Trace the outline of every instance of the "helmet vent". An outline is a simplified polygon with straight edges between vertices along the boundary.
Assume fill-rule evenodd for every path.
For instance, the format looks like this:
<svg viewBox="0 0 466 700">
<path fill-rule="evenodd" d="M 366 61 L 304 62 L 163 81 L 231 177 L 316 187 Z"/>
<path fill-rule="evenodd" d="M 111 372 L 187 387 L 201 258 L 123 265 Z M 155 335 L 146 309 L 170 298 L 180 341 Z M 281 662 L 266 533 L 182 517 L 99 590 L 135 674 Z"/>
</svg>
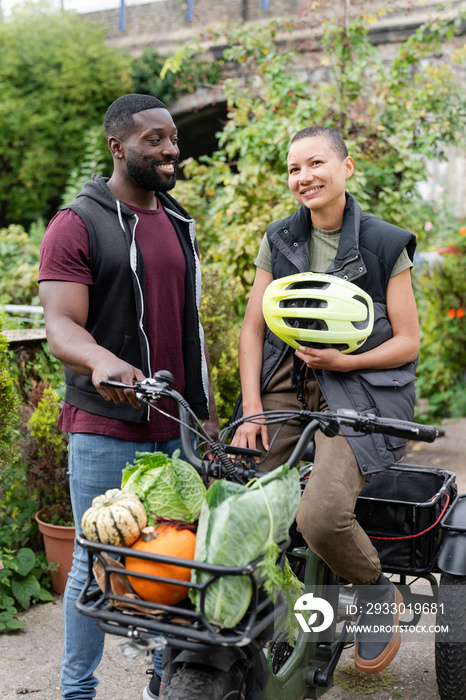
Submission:
<svg viewBox="0 0 466 700">
<path fill-rule="evenodd" d="M 369 308 L 366 299 L 359 295 L 354 295 L 353 298 L 361 303 L 366 307 L 367 313 L 366 318 L 361 321 L 353 321 L 352 324 L 356 329 L 360 330 L 364 330 L 368 326 L 370 318 Z"/>
<path fill-rule="evenodd" d="M 307 330 L 318 331 L 328 331 L 328 326 L 324 320 L 318 319 L 294 318 L 283 317 L 283 320 L 286 325 L 292 328 Z"/>
<path fill-rule="evenodd" d="M 280 308 L 327 308 L 329 303 L 325 300 L 312 298 L 295 298 L 293 299 L 287 299 L 280 301 Z"/>
<path fill-rule="evenodd" d="M 342 352 L 346 351 L 349 347 L 348 344 L 340 344 L 336 343 L 334 344 L 305 341 L 302 341 L 300 344 L 307 347 L 311 347 L 316 349 L 331 348 L 336 349 Z"/>
<path fill-rule="evenodd" d="M 328 289 L 331 283 L 326 281 L 306 280 L 291 283 L 285 288 L 288 290 L 305 289 L 312 290 L 314 289 L 319 290 Z"/>
</svg>

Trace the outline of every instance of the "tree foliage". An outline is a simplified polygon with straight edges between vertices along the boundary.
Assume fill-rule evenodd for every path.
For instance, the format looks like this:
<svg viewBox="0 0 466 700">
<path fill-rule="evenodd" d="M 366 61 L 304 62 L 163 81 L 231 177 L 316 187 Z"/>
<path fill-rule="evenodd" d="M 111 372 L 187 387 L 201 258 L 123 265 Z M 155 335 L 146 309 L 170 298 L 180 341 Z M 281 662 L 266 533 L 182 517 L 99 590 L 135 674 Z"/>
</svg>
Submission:
<svg viewBox="0 0 466 700">
<path fill-rule="evenodd" d="M 15 13 L 12 20 L 0 24 L 0 81 L 1 85 L 0 118 L 0 226 L 16 223 L 26 224 L 42 216 L 49 217 L 58 206 L 66 177 L 80 159 L 83 135 L 86 129 L 101 123 L 109 103 L 131 88 L 130 59 L 121 52 L 105 45 L 105 31 L 100 25 L 70 12 L 57 12 L 42 3 L 26 5 Z"/>
<path fill-rule="evenodd" d="M 417 277 L 419 310 L 422 321 L 422 336 L 417 387 L 418 394 L 428 399 L 428 405 L 422 410 L 430 421 L 445 415 L 459 417 L 466 414 L 466 281 L 464 273 L 466 266 L 466 227 L 462 227 L 451 240 L 451 245 L 444 247 L 444 254 L 437 256 L 437 260 L 421 270 Z"/>
<path fill-rule="evenodd" d="M 237 320 L 242 317 L 254 275 L 253 262 L 266 227 L 273 220 L 291 213 L 296 205 L 287 188 L 286 157 L 291 136 L 303 127 L 313 124 L 329 126 L 341 132 L 356 163 L 356 172 L 347 185 L 366 211 L 416 233 L 420 250 L 427 250 L 437 243 L 457 234 L 458 226 L 448 209 L 449 201 L 423 201 L 418 183 L 428 180 L 426 164 L 434 157 L 443 159 L 447 144 L 463 144 L 466 124 L 466 98 L 455 73 L 455 61 L 464 61 L 465 49 L 445 53 L 462 17 L 459 13 L 456 21 L 436 19 L 417 29 L 397 50 L 391 60 L 383 59 L 378 48 L 371 44 L 368 33 L 370 18 L 359 18 L 342 26 L 335 21 L 325 25 L 320 44 L 319 82 L 311 85 L 299 71 L 292 69 L 297 56 L 276 41 L 279 30 L 283 34 L 285 27 L 274 21 L 261 28 L 227 27 L 216 38 L 226 44 L 225 61 L 235 61 L 241 74 L 225 80 L 223 84 L 228 102 L 228 122 L 219 136 L 219 150 L 213 156 L 184 162 L 184 171 L 190 179 L 177 185 L 177 195 L 197 220 L 202 251 L 230 279 L 239 280 L 241 287 L 236 299 Z M 464 287 L 462 275 L 464 252 L 447 258 L 444 265 L 420 273 L 415 280 L 423 333 L 418 394 L 432 401 L 427 417 L 464 413 L 465 363 L 459 348 L 464 341 Z M 184 49 L 166 63 L 165 71 L 177 70 Z M 232 355 L 231 366 L 236 368 L 236 357 Z"/>
<path fill-rule="evenodd" d="M 81 156 L 78 164 L 73 169 L 69 175 L 66 186 L 61 198 L 62 206 L 71 203 L 81 191 L 85 182 L 91 179 L 92 175 L 96 173 L 103 176 L 112 169 L 112 157 L 109 150 L 102 125 L 98 125 L 90 128 L 82 134 L 82 145 Z"/>
<path fill-rule="evenodd" d="M 446 144 L 459 143 L 464 137 L 466 122 L 466 100 L 452 68 L 454 55 L 436 62 L 435 55 L 456 30 L 456 22 L 435 20 L 421 27 L 399 47 L 391 61 L 383 60 L 379 50 L 370 43 L 366 18 L 342 26 L 335 22 L 325 25 L 321 41 L 320 76 L 325 69 L 326 79 L 311 85 L 293 67 L 297 56 L 276 42 L 277 32 L 285 27 L 274 21 L 261 28 L 228 27 L 216 38 L 228 44 L 224 54 L 225 61 L 235 61 L 241 69 L 241 76 L 224 80 L 230 118 L 219 137 L 220 150 L 211 157 L 184 163 L 184 171 L 190 178 L 189 183 L 180 183 L 177 193 L 198 220 L 203 248 L 209 247 L 211 260 L 223 261 L 224 271 L 242 281 L 245 298 L 254 276 L 253 261 L 266 226 L 272 220 L 290 213 L 295 205 L 286 185 L 286 155 L 291 137 L 298 130 L 311 124 L 330 126 L 341 132 L 356 163 L 356 173 L 347 185 L 366 211 L 415 232 L 422 246 L 426 217 L 433 221 L 437 214 L 421 197 L 417 184 L 427 179 L 426 162 L 434 156 L 442 158 Z M 179 54 L 167 62 L 166 70 L 175 69 L 181 59 Z"/>
<path fill-rule="evenodd" d="M 45 230 L 43 222 L 37 222 L 30 226 L 29 233 L 20 225 L 11 224 L 8 228 L 0 229 L 0 304 L 16 304 L 35 305 L 39 304 L 37 279 L 39 264 L 39 246 Z M 11 324 L 5 313 L 6 328 L 19 327 Z"/>
<path fill-rule="evenodd" d="M 203 267 L 203 292 L 200 316 L 208 346 L 212 381 L 219 420 L 221 426 L 228 424 L 232 419 L 233 404 L 240 391 L 240 382 L 237 361 L 237 356 L 240 326 L 235 307 L 241 288 L 239 281 L 225 276 L 218 265 L 211 263 Z"/>
<path fill-rule="evenodd" d="M 11 456 L 12 452 L 12 431 L 16 420 L 19 403 L 18 397 L 15 391 L 14 384 L 8 370 L 7 340 L 2 333 L 3 325 L 2 317 L 0 315 L 0 476 L 3 465 Z"/>
<path fill-rule="evenodd" d="M 157 51 L 150 47 L 145 47 L 140 57 L 135 58 L 132 62 L 131 70 L 134 92 L 154 95 L 168 105 L 181 95 L 192 93 L 199 89 L 206 88 L 219 83 L 222 77 L 221 70 L 222 62 L 200 61 L 184 51 L 183 59 L 177 68 L 175 75 L 163 73 L 165 59 Z"/>
</svg>

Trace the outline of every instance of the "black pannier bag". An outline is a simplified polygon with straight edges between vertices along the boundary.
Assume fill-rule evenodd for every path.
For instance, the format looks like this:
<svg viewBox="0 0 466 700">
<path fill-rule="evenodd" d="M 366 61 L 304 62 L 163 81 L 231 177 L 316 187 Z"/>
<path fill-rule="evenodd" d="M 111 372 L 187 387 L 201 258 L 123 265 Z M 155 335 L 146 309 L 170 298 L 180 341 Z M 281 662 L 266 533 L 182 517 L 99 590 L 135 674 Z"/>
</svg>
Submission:
<svg viewBox="0 0 466 700">
<path fill-rule="evenodd" d="M 367 533 L 377 550 L 384 570 L 395 573 L 423 574 L 431 571 L 434 567 L 442 536 L 440 521 L 447 512 L 457 493 L 454 473 L 446 470 L 407 464 L 398 464 L 382 472 L 374 473 L 369 476 L 357 501 L 355 512 L 358 521 Z"/>
</svg>

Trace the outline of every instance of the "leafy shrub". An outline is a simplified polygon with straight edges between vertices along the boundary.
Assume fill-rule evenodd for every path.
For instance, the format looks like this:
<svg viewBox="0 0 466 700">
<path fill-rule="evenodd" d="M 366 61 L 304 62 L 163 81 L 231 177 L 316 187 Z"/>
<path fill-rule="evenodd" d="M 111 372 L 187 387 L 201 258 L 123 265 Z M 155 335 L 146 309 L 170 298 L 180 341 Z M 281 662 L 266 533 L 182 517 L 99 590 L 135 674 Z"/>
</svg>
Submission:
<svg viewBox="0 0 466 700">
<path fill-rule="evenodd" d="M 71 172 L 68 178 L 65 190 L 62 196 L 61 204 L 63 206 L 72 202 L 76 196 L 80 193 L 85 182 L 91 179 L 92 174 L 96 173 L 104 177 L 107 170 L 111 170 L 112 158 L 106 140 L 103 128 L 102 126 L 95 126 L 86 131 L 82 140 L 82 150 L 83 156 L 79 163 Z"/>
<path fill-rule="evenodd" d="M 45 228 L 41 221 L 31 227 L 31 233 L 26 232 L 22 226 L 12 224 L 8 228 L 0 229 L 0 304 L 16 304 L 39 305 L 37 280 L 39 263 L 39 252 L 40 244 Z M 14 317 L 9 317 L 5 314 L 6 327 L 13 328 L 20 327 L 21 323 Z"/>
<path fill-rule="evenodd" d="M 64 392 L 64 386 L 63 367 L 59 360 L 52 356 L 46 341 L 18 346 L 9 349 L 9 372 L 22 401 L 27 400 L 27 395 L 36 384 L 42 381 L 54 387 L 62 399 Z"/>
<path fill-rule="evenodd" d="M 0 332 L 0 631 L 21 628 L 25 623 L 16 618 L 17 613 L 38 601 L 49 601 L 53 599 L 48 590 L 50 583 L 49 567 L 43 554 L 34 552 L 41 548 L 34 516 L 38 509 L 46 503 L 61 501 L 69 504 L 68 477 L 66 471 L 66 443 L 63 435 L 56 425 L 58 406 L 58 394 L 42 385 L 29 392 L 22 406 L 7 367 L 6 342 Z M 68 507 L 67 521 L 71 520 Z"/>
<path fill-rule="evenodd" d="M 420 417 L 435 419 L 444 416 L 458 417 L 466 414 L 466 282 L 464 274 L 466 267 L 466 227 L 462 227 L 437 263 L 425 267 L 416 275 L 416 292 L 421 321 L 422 338 L 418 371 L 417 391 L 420 396 L 428 399 L 428 406 Z"/>
<path fill-rule="evenodd" d="M 8 371 L 7 354 L 7 342 L 5 337 L 2 333 L 3 321 L 0 315 L 0 473 L 5 462 L 11 457 L 12 451 L 12 430 L 16 421 L 17 411 L 19 404 L 19 400 L 14 388 L 13 381 Z"/>
<path fill-rule="evenodd" d="M 36 555 L 33 550 L 25 545 L 36 541 L 37 530 L 34 520 L 34 514 L 37 510 L 37 503 L 27 497 L 26 480 L 26 471 L 23 465 L 18 462 L 18 448 L 14 440 L 19 400 L 7 371 L 5 348 L 6 344 L 0 332 L 0 631 L 22 627 L 25 623 L 16 619 L 17 613 L 22 609 L 27 609 L 31 603 L 39 600 L 44 601 L 53 599 L 46 589 L 50 584 L 50 578 L 44 554 Z"/>
<path fill-rule="evenodd" d="M 60 510 L 53 521 L 49 520 L 53 524 L 73 524 L 69 488 L 67 446 L 67 437 L 56 424 L 60 411 L 59 395 L 56 391 L 42 382 L 33 387 L 28 395 L 28 401 L 23 404 L 21 415 L 21 437 L 19 441 L 21 452 L 20 460 L 26 465 L 28 494 L 35 500 L 37 509 L 61 506 Z"/>
<path fill-rule="evenodd" d="M 44 585 L 49 580 L 48 567 L 44 556 L 35 554 L 33 550 L 27 547 L 23 547 L 16 551 L 0 545 L 0 632 L 9 629 L 17 629 L 25 626 L 26 622 L 16 619 L 17 613 L 22 609 L 28 609 L 32 603 L 40 601 L 45 602 L 53 601 L 53 597 Z"/>
<path fill-rule="evenodd" d="M 81 17 L 73 12 L 61 12 L 46 3 L 28 3 L 15 9 L 10 20 L 0 24 L 0 81 L 2 85 L 0 147 L 0 227 L 13 222 L 25 225 L 41 216 L 48 218 L 57 208 L 64 185 L 64 177 L 81 157 L 83 131 L 100 123 L 110 102 L 131 89 L 130 67 L 131 59 L 120 50 L 106 45 L 105 29 L 98 22 Z"/>
<path fill-rule="evenodd" d="M 200 61 L 193 58 L 193 51 L 189 54 L 184 54 L 176 70 L 176 77 L 171 74 L 165 74 L 161 75 L 165 60 L 157 51 L 150 47 L 145 47 L 141 56 L 133 59 L 131 69 L 134 92 L 153 95 L 167 104 L 173 102 L 179 95 L 192 93 L 201 88 L 220 83 L 221 77 L 221 70 L 222 62 Z"/>
<path fill-rule="evenodd" d="M 233 406 L 240 390 L 240 383 L 237 357 L 240 326 L 235 311 L 235 304 L 241 291 L 241 286 L 237 280 L 223 276 L 216 265 L 210 264 L 203 268 L 203 294 L 200 314 L 209 351 L 212 381 L 221 428 L 231 421 Z"/>
</svg>

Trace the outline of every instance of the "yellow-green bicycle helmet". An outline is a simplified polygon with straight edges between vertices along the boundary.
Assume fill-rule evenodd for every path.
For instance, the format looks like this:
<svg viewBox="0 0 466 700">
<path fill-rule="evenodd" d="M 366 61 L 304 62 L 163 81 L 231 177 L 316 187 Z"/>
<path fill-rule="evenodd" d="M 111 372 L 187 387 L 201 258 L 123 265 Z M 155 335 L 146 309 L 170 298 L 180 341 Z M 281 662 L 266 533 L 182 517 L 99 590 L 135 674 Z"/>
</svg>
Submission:
<svg viewBox="0 0 466 700">
<path fill-rule="evenodd" d="M 352 352 L 360 347 L 372 332 L 374 319 L 372 298 L 362 289 L 350 282 L 332 275 L 308 272 L 276 279 L 267 288 L 264 294 L 262 308 L 266 323 L 272 332 L 292 347 L 298 349 L 300 345 L 323 348 L 335 348 L 344 353 Z"/>
</svg>

